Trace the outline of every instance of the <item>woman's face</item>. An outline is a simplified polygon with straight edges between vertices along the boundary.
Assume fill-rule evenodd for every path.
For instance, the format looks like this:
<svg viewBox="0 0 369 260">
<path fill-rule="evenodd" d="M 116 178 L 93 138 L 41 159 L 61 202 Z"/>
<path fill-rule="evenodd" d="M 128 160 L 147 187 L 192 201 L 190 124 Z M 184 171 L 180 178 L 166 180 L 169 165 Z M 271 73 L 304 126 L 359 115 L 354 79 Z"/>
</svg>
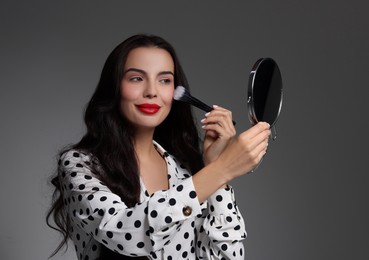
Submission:
<svg viewBox="0 0 369 260">
<path fill-rule="evenodd" d="M 174 90 L 174 63 L 172 57 L 166 50 L 155 47 L 139 47 L 131 51 L 128 55 L 124 69 L 124 73 L 121 85 L 121 99 L 120 106 L 122 115 L 134 125 L 137 129 L 154 128 L 164 121 L 170 111 L 172 103 Z"/>
</svg>

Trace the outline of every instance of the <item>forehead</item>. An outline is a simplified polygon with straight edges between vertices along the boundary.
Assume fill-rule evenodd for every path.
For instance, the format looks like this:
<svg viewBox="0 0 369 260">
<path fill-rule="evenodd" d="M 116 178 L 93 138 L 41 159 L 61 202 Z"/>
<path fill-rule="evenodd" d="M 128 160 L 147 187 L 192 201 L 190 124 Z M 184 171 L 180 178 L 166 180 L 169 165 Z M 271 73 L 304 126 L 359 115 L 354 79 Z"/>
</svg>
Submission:
<svg viewBox="0 0 369 260">
<path fill-rule="evenodd" d="M 134 49 L 129 52 L 125 65 L 125 70 L 131 68 L 135 68 L 142 69 L 146 71 L 154 71 L 158 70 L 160 71 L 165 70 L 169 70 L 174 72 L 174 63 L 172 58 L 169 52 L 163 49 L 155 47 L 140 47 Z"/>
</svg>

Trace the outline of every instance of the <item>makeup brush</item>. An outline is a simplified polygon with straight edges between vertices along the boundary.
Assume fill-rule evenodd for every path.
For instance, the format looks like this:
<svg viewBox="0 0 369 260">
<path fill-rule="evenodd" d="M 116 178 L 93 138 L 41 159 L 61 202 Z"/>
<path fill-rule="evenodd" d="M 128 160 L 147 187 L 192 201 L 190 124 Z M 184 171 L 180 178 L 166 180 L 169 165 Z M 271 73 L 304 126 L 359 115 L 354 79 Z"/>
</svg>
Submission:
<svg viewBox="0 0 369 260">
<path fill-rule="evenodd" d="M 209 112 L 213 110 L 213 108 L 196 98 L 191 95 L 183 86 L 177 86 L 177 87 L 174 92 L 174 100 L 175 100 L 188 103 L 206 112 Z M 232 120 L 234 126 L 236 124 L 235 121 Z"/>
</svg>

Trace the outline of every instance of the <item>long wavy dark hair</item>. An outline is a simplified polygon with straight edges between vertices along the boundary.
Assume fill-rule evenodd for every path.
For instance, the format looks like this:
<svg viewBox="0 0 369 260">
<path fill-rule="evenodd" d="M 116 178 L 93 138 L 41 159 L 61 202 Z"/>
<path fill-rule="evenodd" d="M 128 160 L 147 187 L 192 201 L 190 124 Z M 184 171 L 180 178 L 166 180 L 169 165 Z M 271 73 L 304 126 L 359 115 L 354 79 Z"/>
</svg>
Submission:
<svg viewBox="0 0 369 260">
<path fill-rule="evenodd" d="M 175 86 L 181 85 L 188 89 L 188 83 L 173 47 L 165 40 L 158 36 L 141 34 L 130 37 L 117 46 L 108 57 L 103 68 L 99 82 L 95 91 L 86 108 L 84 118 L 87 129 L 86 133 L 78 143 L 62 150 L 59 155 L 70 149 L 77 149 L 85 152 L 96 158 L 104 171 L 100 171 L 91 164 L 92 170 L 115 194 L 119 195 L 129 208 L 139 202 L 140 188 L 140 179 L 137 159 L 133 143 L 133 126 L 120 114 L 120 87 L 123 76 L 124 68 L 129 52 L 137 47 L 155 47 L 163 49 L 169 52 L 174 62 L 174 80 Z M 195 173 L 203 167 L 203 162 L 200 147 L 200 140 L 190 105 L 180 102 L 174 101 L 170 112 L 166 119 L 155 129 L 154 139 L 188 168 L 191 173 Z M 54 185 L 53 203 L 47 214 L 46 221 L 50 227 L 62 233 L 63 239 L 51 256 L 55 255 L 63 246 L 67 246 L 71 224 L 64 207 L 60 184 L 57 172 L 50 182 Z M 113 253 L 104 247 L 102 247 L 101 259 L 125 259 L 112 256 Z M 53 217 L 54 224 L 50 223 Z"/>
</svg>

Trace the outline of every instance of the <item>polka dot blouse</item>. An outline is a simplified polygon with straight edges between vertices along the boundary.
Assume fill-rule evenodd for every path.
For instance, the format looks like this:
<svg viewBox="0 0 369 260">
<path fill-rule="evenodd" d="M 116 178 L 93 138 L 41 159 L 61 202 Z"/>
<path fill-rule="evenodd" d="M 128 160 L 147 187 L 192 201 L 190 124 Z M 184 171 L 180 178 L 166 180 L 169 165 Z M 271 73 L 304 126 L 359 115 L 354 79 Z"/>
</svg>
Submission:
<svg viewBox="0 0 369 260">
<path fill-rule="evenodd" d="M 199 204 L 191 175 L 181 165 L 158 144 L 153 143 L 166 161 L 167 165 L 170 188 L 167 190 L 157 191 L 150 196 L 141 180 L 141 189 L 140 202 L 133 207 L 129 207 L 90 171 L 89 166 L 91 162 L 91 156 L 75 150 L 70 150 L 62 155 L 59 162 L 59 176 L 61 180 L 63 197 L 67 213 L 71 221 L 71 238 L 74 243 L 78 259 L 89 260 L 98 258 L 101 243 L 114 252 L 130 256 L 147 256 L 151 259 L 163 259 L 167 260 L 190 259 L 244 259 L 244 249 L 242 241 L 246 236 L 243 219 L 235 203 L 233 188 L 219 189 L 205 203 Z"/>
</svg>

